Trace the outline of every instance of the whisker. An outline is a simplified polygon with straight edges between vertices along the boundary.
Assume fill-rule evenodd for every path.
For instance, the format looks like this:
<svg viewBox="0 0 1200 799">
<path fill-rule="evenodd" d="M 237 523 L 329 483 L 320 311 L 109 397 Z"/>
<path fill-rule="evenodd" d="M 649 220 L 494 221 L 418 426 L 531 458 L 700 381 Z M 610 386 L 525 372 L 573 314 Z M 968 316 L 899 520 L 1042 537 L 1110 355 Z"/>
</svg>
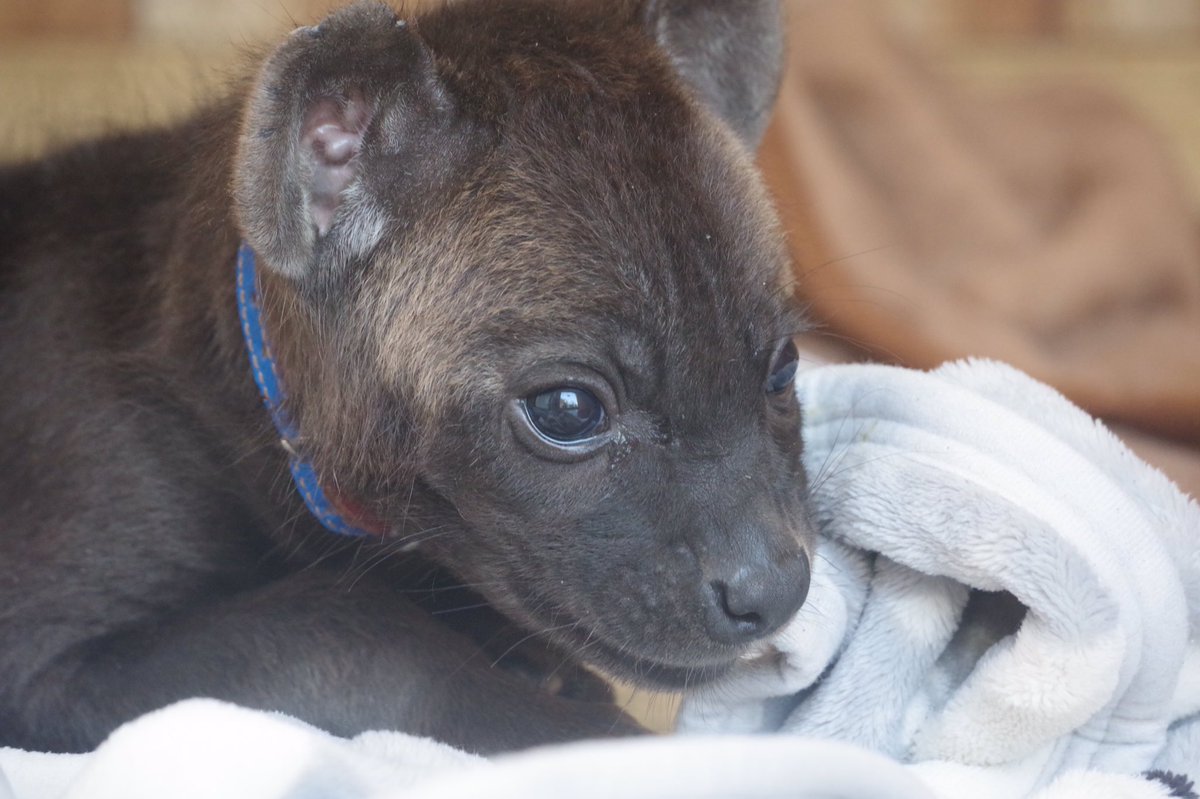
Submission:
<svg viewBox="0 0 1200 799">
<path fill-rule="evenodd" d="M 533 632 L 519 639 L 498 656 L 492 663 L 490 667 L 495 668 L 504 658 L 521 645 L 527 641 L 553 632 L 578 626 L 579 621 L 569 623 L 555 626 L 544 629 L 538 632 Z"/>
</svg>

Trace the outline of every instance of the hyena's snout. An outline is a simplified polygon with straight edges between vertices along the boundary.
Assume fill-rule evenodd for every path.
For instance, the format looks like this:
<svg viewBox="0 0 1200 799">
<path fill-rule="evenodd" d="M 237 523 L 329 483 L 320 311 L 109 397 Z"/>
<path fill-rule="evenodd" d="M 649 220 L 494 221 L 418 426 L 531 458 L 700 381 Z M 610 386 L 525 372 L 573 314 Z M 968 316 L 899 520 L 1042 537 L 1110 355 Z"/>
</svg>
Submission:
<svg viewBox="0 0 1200 799">
<path fill-rule="evenodd" d="M 706 584 L 700 588 L 704 603 L 703 621 L 706 632 L 719 644 L 740 645 L 767 636 L 781 628 L 801 607 L 808 593 L 811 575 L 808 555 L 798 546 L 781 553 L 759 546 L 738 557 L 724 558 L 704 569 Z"/>
</svg>

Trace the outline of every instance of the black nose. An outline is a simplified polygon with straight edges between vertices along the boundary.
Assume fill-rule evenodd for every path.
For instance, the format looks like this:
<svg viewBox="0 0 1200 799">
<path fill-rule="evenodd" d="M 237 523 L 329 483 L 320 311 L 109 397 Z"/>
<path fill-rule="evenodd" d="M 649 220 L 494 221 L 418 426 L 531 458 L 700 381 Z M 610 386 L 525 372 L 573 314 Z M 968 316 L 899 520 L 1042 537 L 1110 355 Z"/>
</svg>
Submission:
<svg viewBox="0 0 1200 799">
<path fill-rule="evenodd" d="M 726 576 L 720 576 L 709 583 L 710 596 L 706 614 L 706 626 L 713 639 L 726 644 L 740 644 L 766 636 L 783 626 L 802 605 L 809 589 L 810 569 L 807 557 L 802 552 L 785 563 L 757 563 L 739 566 Z"/>
</svg>

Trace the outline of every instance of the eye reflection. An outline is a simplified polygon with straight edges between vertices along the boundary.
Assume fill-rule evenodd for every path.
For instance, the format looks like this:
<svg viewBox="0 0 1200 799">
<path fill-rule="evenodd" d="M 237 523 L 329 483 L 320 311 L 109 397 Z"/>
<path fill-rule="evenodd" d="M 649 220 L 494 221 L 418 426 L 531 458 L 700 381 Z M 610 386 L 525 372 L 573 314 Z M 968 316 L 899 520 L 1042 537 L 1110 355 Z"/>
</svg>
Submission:
<svg viewBox="0 0 1200 799">
<path fill-rule="evenodd" d="M 765 391 L 770 394 L 778 394 L 783 392 L 793 383 L 798 367 L 798 352 L 794 342 L 790 340 L 781 349 L 773 361 L 765 386 Z"/>
<path fill-rule="evenodd" d="M 572 386 L 561 386 L 525 398 L 522 402 L 528 422 L 537 433 L 552 443 L 566 445 L 581 443 L 603 432 L 606 427 L 607 417 L 603 404 L 588 390 Z"/>
</svg>

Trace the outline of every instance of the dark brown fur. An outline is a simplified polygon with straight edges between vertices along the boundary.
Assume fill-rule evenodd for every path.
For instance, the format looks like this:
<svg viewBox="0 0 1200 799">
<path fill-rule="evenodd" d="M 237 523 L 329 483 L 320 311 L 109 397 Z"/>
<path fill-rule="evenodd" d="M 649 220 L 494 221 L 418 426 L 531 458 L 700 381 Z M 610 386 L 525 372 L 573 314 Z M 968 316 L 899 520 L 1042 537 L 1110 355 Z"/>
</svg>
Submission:
<svg viewBox="0 0 1200 799">
<path fill-rule="evenodd" d="M 786 305 L 784 248 L 748 156 L 764 125 L 779 62 L 777 11 L 771 2 L 469 0 L 401 26 L 383 6 L 358 5 L 285 41 L 245 90 L 175 127 L 92 142 L 0 173 L 0 693 L 0 744 L 54 750 L 91 748 L 119 722 L 184 696 L 209 695 L 290 712 L 338 733 L 396 727 L 484 751 L 635 729 L 578 663 L 589 662 L 627 678 L 672 687 L 717 675 L 750 643 L 778 627 L 803 596 L 808 541 L 795 398 L 762 393 L 777 348 L 800 324 Z M 379 540 L 339 540 L 307 514 L 288 478 L 285 457 L 249 374 L 234 303 L 233 256 L 243 236 L 259 253 L 265 321 L 309 456 L 325 479 L 359 500 L 389 531 Z M 521 427 L 518 399 L 562 383 L 583 384 L 610 399 L 613 431 L 588 457 L 540 450 Z M 362 133 L 349 188 L 324 192 L 336 172 L 308 142 L 325 119 Z M 714 589 L 742 580 L 758 605 L 736 614 Z"/>
</svg>

